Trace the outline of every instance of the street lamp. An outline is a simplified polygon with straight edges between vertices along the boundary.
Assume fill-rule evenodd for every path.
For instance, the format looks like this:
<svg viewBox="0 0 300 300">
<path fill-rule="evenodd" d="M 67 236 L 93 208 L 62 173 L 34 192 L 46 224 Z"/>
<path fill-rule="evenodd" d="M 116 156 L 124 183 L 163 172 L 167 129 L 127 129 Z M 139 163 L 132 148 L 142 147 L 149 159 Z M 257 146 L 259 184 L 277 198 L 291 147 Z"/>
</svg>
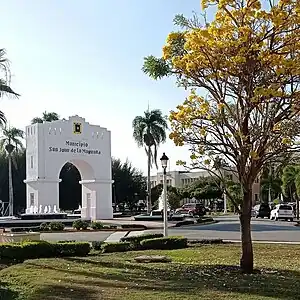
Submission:
<svg viewBox="0 0 300 300">
<path fill-rule="evenodd" d="M 168 227 L 167 208 L 167 188 L 166 175 L 166 171 L 168 164 L 168 162 L 169 158 L 163 152 L 163 154 L 160 160 L 161 160 L 161 164 L 163 169 L 163 213 L 164 231 L 164 236 L 167 237 L 168 235 Z"/>
</svg>

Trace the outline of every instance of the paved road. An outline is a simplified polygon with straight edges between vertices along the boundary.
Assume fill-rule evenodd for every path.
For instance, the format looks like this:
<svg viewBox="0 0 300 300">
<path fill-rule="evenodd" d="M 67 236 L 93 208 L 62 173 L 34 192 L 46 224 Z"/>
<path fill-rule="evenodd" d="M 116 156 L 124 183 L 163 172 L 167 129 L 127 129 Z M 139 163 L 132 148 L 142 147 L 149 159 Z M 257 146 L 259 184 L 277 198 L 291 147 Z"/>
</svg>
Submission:
<svg viewBox="0 0 300 300">
<path fill-rule="evenodd" d="M 178 228 L 169 228 L 169 235 L 181 235 L 191 239 L 209 239 L 220 238 L 226 240 L 231 240 L 240 241 L 240 228 L 239 221 L 237 216 L 225 216 L 214 218 L 219 221 L 219 223 L 207 225 L 197 225 Z M 265 219 L 252 219 L 252 237 L 254 241 L 286 242 L 300 242 L 300 227 L 295 227 L 293 223 L 281 221 L 272 221 Z M 51 241 L 58 240 L 98 241 L 105 240 L 113 233 L 111 232 L 93 232 L 89 233 L 83 232 L 75 232 L 73 233 L 43 233 L 41 236 L 42 239 Z M 162 229 L 158 229 L 154 230 L 149 230 L 142 232 L 133 232 L 129 235 L 136 234 L 140 234 L 148 232 L 162 232 Z"/>
<path fill-rule="evenodd" d="M 170 234 L 183 235 L 190 239 L 219 238 L 226 240 L 240 240 L 240 227 L 237 215 L 232 217 L 223 217 L 215 218 L 220 222 L 215 224 L 180 228 L 170 229 Z M 254 241 L 272 241 L 276 242 L 280 241 L 291 242 L 300 242 L 300 227 L 295 227 L 294 223 L 283 221 L 277 221 L 277 222 L 266 219 L 253 219 L 251 223 L 252 237 Z"/>
</svg>

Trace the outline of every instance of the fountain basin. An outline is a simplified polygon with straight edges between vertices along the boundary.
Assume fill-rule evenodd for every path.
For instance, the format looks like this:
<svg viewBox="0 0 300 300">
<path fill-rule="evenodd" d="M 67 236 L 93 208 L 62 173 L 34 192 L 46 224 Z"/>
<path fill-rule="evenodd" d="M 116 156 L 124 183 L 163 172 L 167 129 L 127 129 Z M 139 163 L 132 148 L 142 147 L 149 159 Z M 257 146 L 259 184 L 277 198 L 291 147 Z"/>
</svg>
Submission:
<svg viewBox="0 0 300 300">
<path fill-rule="evenodd" d="M 20 216 L 21 220 L 43 220 L 48 219 L 46 220 L 57 219 L 67 219 L 67 213 L 35 213 L 29 214 L 31 213 L 27 213 L 25 214 L 21 214 Z"/>
</svg>

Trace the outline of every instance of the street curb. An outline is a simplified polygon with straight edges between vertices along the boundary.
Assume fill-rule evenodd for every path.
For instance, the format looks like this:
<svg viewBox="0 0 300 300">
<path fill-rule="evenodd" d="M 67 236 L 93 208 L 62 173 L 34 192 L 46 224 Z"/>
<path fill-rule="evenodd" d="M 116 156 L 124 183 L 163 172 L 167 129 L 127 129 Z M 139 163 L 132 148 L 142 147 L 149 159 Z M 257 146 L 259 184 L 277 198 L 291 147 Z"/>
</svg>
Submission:
<svg viewBox="0 0 300 300">
<path fill-rule="evenodd" d="M 259 241 L 252 241 L 252 243 L 261 244 L 287 244 L 296 245 L 300 245 L 300 241 L 296 242 L 290 241 L 263 241 L 257 240 Z M 241 240 L 229 240 L 223 239 L 224 242 L 231 243 L 241 243 Z"/>
<path fill-rule="evenodd" d="M 201 226 L 215 224 L 220 222 L 216 220 L 212 221 L 203 223 L 198 223 L 186 225 L 178 226 L 179 227 L 174 227 L 171 229 L 181 228 L 179 229 L 185 228 L 196 227 Z"/>
</svg>

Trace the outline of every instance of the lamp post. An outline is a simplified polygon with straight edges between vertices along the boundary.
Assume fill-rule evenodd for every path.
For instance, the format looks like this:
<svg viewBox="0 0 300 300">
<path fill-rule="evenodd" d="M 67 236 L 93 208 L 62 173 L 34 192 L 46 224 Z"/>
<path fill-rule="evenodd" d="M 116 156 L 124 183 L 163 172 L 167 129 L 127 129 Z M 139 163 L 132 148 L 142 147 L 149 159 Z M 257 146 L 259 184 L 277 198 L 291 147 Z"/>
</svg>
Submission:
<svg viewBox="0 0 300 300">
<path fill-rule="evenodd" d="M 163 213 L 164 231 L 164 236 L 167 237 L 168 235 L 168 227 L 167 208 L 167 188 L 166 175 L 166 171 L 168 164 L 168 162 L 169 158 L 163 152 L 163 154 L 160 160 L 161 160 L 161 164 L 163 169 Z"/>
<path fill-rule="evenodd" d="M 224 201 L 224 214 L 227 214 L 227 198 L 226 191 L 224 188 L 224 195 L 223 193 Z"/>
</svg>

